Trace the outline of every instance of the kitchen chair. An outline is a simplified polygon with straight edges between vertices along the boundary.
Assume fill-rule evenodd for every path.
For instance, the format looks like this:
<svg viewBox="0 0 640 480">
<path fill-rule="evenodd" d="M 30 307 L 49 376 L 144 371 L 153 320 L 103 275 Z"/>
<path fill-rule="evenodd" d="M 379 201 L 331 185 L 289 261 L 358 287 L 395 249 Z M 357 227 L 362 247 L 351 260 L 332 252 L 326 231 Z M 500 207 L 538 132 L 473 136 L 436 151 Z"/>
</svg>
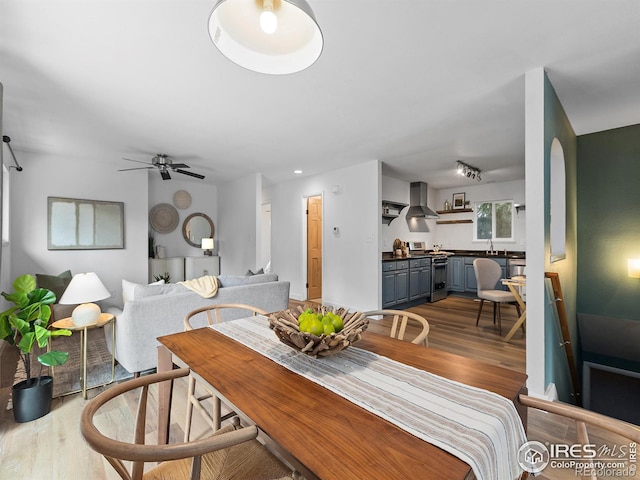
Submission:
<svg viewBox="0 0 640 480">
<path fill-rule="evenodd" d="M 150 385 L 160 382 L 180 378 L 189 375 L 189 369 L 181 369 L 148 375 L 118 384 L 106 390 L 88 402 L 82 411 L 80 423 L 81 434 L 93 450 L 103 455 L 121 477 L 126 480 L 196 479 L 203 478 L 219 478 L 292 479 L 293 471 L 283 464 L 257 440 L 258 430 L 256 426 L 239 427 L 238 422 L 226 426 L 208 438 L 179 444 L 157 445 L 145 445 L 144 440 L 146 435 L 145 428 Z M 120 441 L 105 435 L 96 427 L 96 414 L 100 408 L 112 400 L 111 405 L 117 404 L 118 396 L 131 395 L 130 391 L 140 389 L 139 402 L 134 425 L 133 443 Z M 149 471 L 144 472 L 144 462 L 162 462 Z M 131 461 L 130 471 L 123 461 Z M 154 409 L 149 405 L 150 413 Z"/>
<path fill-rule="evenodd" d="M 496 313 L 497 311 L 498 330 L 500 335 L 502 334 L 500 304 L 503 303 L 515 303 L 516 308 L 519 318 L 520 314 L 520 309 L 513 294 L 509 291 L 500 290 L 496 289 L 496 285 L 502 276 L 502 268 L 496 261 L 486 258 L 476 258 L 473 263 L 474 270 L 477 283 L 477 295 L 480 300 L 479 310 L 477 315 L 476 326 L 478 325 L 482 310 L 483 304 L 485 300 L 493 302 L 493 317 L 494 325 L 496 322 Z"/>
<path fill-rule="evenodd" d="M 221 422 L 234 416 L 235 412 L 229 412 L 223 416 L 221 413 L 221 403 L 219 398 L 215 396 L 211 388 L 208 387 L 205 382 L 201 382 L 201 386 L 206 392 L 202 395 L 196 395 L 196 378 L 194 374 L 190 374 L 187 395 L 187 405 L 184 435 L 184 441 L 188 443 L 191 430 L 191 426 L 194 405 L 201 412 L 205 419 L 211 426 L 214 432 L 220 429 Z M 209 326 L 222 321 L 223 312 L 230 313 L 231 308 L 237 311 L 232 313 L 238 318 L 242 318 L 242 311 L 248 316 L 260 314 L 266 315 L 265 311 L 256 307 L 244 304 L 216 304 L 192 310 L 184 317 L 184 331 L 193 330 L 192 321 L 197 315 L 205 314 Z M 211 397 L 213 403 L 213 407 L 211 415 L 201 403 Z"/>
<path fill-rule="evenodd" d="M 553 402 L 543 399 L 533 397 L 523 394 L 519 394 L 519 403 L 525 407 L 532 408 L 558 415 L 575 421 L 577 438 L 578 444 L 585 445 L 590 444 L 587 428 L 587 425 L 597 427 L 625 438 L 636 444 L 640 443 L 640 427 L 636 425 L 572 405 L 561 402 Z M 596 476 L 582 476 L 581 479 L 597 480 Z"/>
<path fill-rule="evenodd" d="M 415 338 L 410 342 L 416 344 L 422 344 L 427 347 L 428 345 L 429 322 L 423 317 L 410 311 L 398 310 L 371 310 L 373 311 L 364 312 L 365 317 L 378 316 L 393 316 L 393 318 L 390 330 L 390 337 L 403 340 L 406 328 L 410 320 L 413 323 L 417 323 L 421 330 Z"/>
</svg>

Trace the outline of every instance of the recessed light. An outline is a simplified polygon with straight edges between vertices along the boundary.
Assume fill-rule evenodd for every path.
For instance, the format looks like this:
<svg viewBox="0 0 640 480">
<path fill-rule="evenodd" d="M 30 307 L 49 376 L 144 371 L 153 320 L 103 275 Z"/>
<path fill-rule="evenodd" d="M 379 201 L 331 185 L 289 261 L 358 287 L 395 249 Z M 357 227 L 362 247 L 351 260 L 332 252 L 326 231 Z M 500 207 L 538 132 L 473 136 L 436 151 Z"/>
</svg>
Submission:
<svg viewBox="0 0 640 480">
<path fill-rule="evenodd" d="M 294 174 L 298 174 L 298 175 L 303 173 L 302 170 L 294 170 Z"/>
</svg>

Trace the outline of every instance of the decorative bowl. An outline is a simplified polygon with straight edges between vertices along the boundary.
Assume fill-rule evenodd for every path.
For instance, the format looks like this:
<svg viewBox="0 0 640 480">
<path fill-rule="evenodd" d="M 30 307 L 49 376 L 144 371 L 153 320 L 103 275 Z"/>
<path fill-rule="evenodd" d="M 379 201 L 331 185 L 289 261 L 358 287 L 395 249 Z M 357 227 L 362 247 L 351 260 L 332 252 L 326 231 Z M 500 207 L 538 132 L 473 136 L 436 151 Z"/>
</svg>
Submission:
<svg viewBox="0 0 640 480">
<path fill-rule="evenodd" d="M 294 310 L 285 310 L 273 313 L 269 317 L 270 326 L 283 343 L 301 352 L 314 357 L 321 357 L 333 355 L 339 352 L 358 341 L 361 337 L 362 332 L 366 330 L 369 320 L 362 312 L 349 312 L 343 308 L 335 308 L 322 306 L 316 307 L 311 307 L 315 313 L 322 313 L 333 312 L 343 320 L 343 328 L 339 332 L 319 335 L 299 331 L 298 318 L 306 309 L 299 306 Z"/>
</svg>

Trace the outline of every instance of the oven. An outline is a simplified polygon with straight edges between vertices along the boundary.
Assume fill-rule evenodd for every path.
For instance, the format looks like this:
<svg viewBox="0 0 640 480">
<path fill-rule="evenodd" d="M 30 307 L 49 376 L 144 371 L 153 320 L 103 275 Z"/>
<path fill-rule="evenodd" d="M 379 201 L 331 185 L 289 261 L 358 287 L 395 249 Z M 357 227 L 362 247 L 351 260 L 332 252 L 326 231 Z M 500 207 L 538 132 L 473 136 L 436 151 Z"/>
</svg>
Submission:
<svg viewBox="0 0 640 480">
<path fill-rule="evenodd" d="M 444 299 L 448 296 L 447 276 L 448 258 L 446 255 L 431 255 L 431 302 L 433 302 Z"/>
</svg>

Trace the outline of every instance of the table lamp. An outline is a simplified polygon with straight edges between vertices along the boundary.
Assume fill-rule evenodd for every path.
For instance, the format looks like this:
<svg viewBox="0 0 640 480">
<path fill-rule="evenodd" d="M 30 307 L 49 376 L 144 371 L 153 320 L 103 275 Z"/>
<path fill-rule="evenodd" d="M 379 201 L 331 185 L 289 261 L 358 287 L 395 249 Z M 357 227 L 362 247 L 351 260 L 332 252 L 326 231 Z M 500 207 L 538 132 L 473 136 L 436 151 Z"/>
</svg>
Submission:
<svg viewBox="0 0 640 480">
<path fill-rule="evenodd" d="M 92 272 L 88 273 L 75 274 L 59 301 L 60 304 L 80 304 L 73 311 L 71 316 L 74 324 L 77 326 L 83 326 L 90 325 L 97 322 L 100 317 L 101 313 L 100 307 L 94 303 L 89 303 L 109 298 L 111 295 L 95 273 Z"/>
<path fill-rule="evenodd" d="M 214 242 L 213 238 L 202 238 L 201 245 L 201 249 L 205 250 L 204 251 L 204 255 L 208 256 L 212 256 L 212 251 L 214 247 Z"/>
</svg>

